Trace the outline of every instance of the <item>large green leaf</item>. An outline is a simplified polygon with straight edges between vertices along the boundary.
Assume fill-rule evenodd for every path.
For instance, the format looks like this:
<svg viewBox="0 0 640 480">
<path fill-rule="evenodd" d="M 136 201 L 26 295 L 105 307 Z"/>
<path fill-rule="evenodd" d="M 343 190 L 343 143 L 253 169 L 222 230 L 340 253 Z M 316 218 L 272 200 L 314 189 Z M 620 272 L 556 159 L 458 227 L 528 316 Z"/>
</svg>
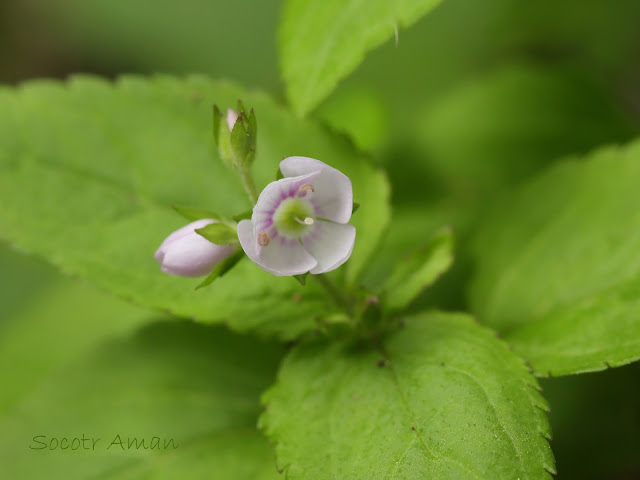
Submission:
<svg viewBox="0 0 640 480">
<path fill-rule="evenodd" d="M 289 479 L 402 479 L 492 478 L 549 479 L 554 468 L 553 456 L 546 439 L 550 433 L 544 410 L 548 409 L 524 363 L 489 331 L 462 314 L 430 313 L 407 318 L 405 328 L 384 341 L 378 350 L 365 345 L 316 343 L 299 345 L 284 361 L 277 383 L 263 397 L 267 409 L 260 422 L 276 448 L 277 462 Z"/>
<path fill-rule="evenodd" d="M 281 352 L 279 347 L 232 335 L 219 327 L 209 327 L 186 322 L 156 323 L 131 338 L 107 343 L 49 378 L 0 420 L 2 469 L 4 478 L 84 479 L 89 478 L 120 479 L 220 478 L 249 480 L 278 478 L 270 448 L 254 426 L 259 408 L 258 395 L 272 380 Z M 83 436 L 97 440 L 80 445 Z M 158 438 L 158 448 L 151 447 Z"/>
<path fill-rule="evenodd" d="M 640 143 L 636 142 L 625 147 L 600 149 L 583 161 L 571 160 L 562 163 L 501 200 L 480 230 L 475 240 L 474 254 L 477 268 L 471 291 L 472 304 L 481 319 L 500 330 L 509 333 L 515 348 L 532 362 L 538 374 L 563 374 L 602 369 L 606 366 L 627 363 L 640 357 L 640 318 L 638 304 L 640 297 L 640 201 L 638 186 L 640 179 Z"/>
<path fill-rule="evenodd" d="M 296 112 L 301 115 L 308 113 L 335 88 L 338 82 L 352 71 L 362 62 L 365 54 L 394 36 L 398 28 L 409 26 L 438 4 L 440 0 L 400 0 L 391 2 L 384 0 L 287 0 L 284 6 L 280 31 L 280 51 L 282 74 L 287 85 L 287 94 Z"/>
<path fill-rule="evenodd" d="M 506 338 L 516 351 L 528 360 L 538 376 L 563 375 L 602 370 L 611 367 L 623 365 L 640 359 L 640 274 L 634 278 L 593 294 L 554 309 L 528 324 L 513 330 Z"/>
<path fill-rule="evenodd" d="M 73 280 L 62 277 L 57 279 L 54 271 L 48 288 L 41 292 L 29 291 L 28 301 L 22 293 L 22 307 L 15 312 L 0 332 L 0 363 L 3 367 L 3 384 L 0 390 L 0 413 L 9 408 L 52 372 L 107 338 L 129 332 L 150 320 L 147 311 Z M 48 269 L 41 268 L 46 274 Z M 11 368 L 17 364 L 20 368 Z"/>
<path fill-rule="evenodd" d="M 362 206 L 352 220 L 359 234 L 351 259 L 345 267 L 348 281 L 356 282 L 388 220 L 388 186 L 383 174 L 357 155 L 344 139 L 336 139 L 313 123 L 299 121 L 264 96 L 224 83 L 216 83 L 200 76 L 185 79 L 124 77 L 114 84 L 94 78 L 78 77 L 66 84 L 39 80 L 14 89 L 0 89 L 0 225 L 0 235 L 26 250 L 43 256 L 66 272 L 91 280 L 100 286 L 143 305 L 208 322 L 225 321 L 238 330 L 255 329 L 289 339 L 314 326 L 313 319 L 327 310 L 324 297 L 313 283 L 303 288 L 291 279 L 273 277 L 246 260 L 209 288 L 194 292 L 196 282 L 162 274 L 152 257 L 155 249 L 168 234 L 185 223 L 170 207 L 175 204 L 205 208 L 230 216 L 251 208 L 239 182 L 217 157 L 211 136 L 211 103 L 216 102 L 222 107 L 234 106 L 239 97 L 256 111 L 259 123 L 258 157 L 254 166 L 259 187 L 273 180 L 279 160 L 289 155 L 307 155 L 324 161 L 348 174 L 352 180 L 355 198 Z"/>
<path fill-rule="evenodd" d="M 44 292 L 55 283 L 57 272 L 52 268 L 38 259 L 12 251 L 0 242 L 0 286 L 0 305 L 2 305 L 2 311 L 0 315 L 0 331 L 13 321 L 16 313 L 27 304 L 32 301 L 34 296 Z"/>
</svg>

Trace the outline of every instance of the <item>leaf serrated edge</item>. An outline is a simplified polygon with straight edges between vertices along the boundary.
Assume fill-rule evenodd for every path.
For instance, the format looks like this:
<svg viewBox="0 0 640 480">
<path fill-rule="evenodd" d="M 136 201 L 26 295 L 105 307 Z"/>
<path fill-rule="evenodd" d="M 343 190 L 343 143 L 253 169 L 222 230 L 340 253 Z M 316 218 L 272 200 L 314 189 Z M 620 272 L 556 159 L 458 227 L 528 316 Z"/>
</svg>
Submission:
<svg viewBox="0 0 640 480">
<path fill-rule="evenodd" d="M 552 439 L 551 427 L 546 414 L 551 411 L 549 404 L 542 395 L 543 389 L 538 382 L 526 360 L 513 352 L 509 344 L 501 338 L 499 333 L 480 323 L 476 317 L 465 313 L 458 316 L 481 330 L 487 338 L 491 338 L 499 343 L 507 354 L 514 359 L 513 366 L 519 365 L 522 372 L 524 390 L 529 398 L 538 429 L 536 433 L 542 438 L 547 448 L 545 452 L 549 453 L 541 458 L 541 468 L 544 473 L 553 476 L 557 475 L 555 464 L 555 459 L 550 443 Z M 279 368 L 275 381 L 261 396 L 260 401 L 263 406 L 263 410 L 258 419 L 258 428 L 265 436 L 274 450 L 278 471 L 285 474 L 285 479 L 289 479 L 288 472 L 294 462 L 288 462 L 282 466 L 278 464 L 282 447 L 281 436 L 270 420 L 270 398 L 279 387 L 280 382 L 281 368 Z M 293 349 L 281 360 L 281 367 L 295 351 Z M 392 369 L 392 362 L 383 350 L 382 353 L 387 361 L 387 366 Z M 453 315 L 448 312 L 430 311 L 431 314 L 438 314 Z M 371 345 L 375 349 L 379 350 L 379 345 Z M 415 313 L 412 317 L 419 315 Z"/>
<path fill-rule="evenodd" d="M 534 415 L 537 419 L 538 433 L 545 441 L 549 455 L 542 458 L 542 470 L 546 473 L 553 475 L 557 474 L 555 466 L 555 458 L 550 443 L 552 436 L 551 427 L 546 414 L 545 410 L 550 408 L 548 403 L 541 393 L 542 389 L 532 371 L 527 361 L 511 349 L 509 344 L 501 337 L 500 333 L 483 324 L 474 316 L 467 313 L 458 316 L 480 328 L 488 338 L 490 337 L 501 345 L 505 352 L 514 359 L 513 365 L 519 365 L 523 373 L 525 390 L 528 394 L 530 400 Z M 430 313 L 436 314 L 455 315 L 449 312 L 431 311 Z"/>
</svg>

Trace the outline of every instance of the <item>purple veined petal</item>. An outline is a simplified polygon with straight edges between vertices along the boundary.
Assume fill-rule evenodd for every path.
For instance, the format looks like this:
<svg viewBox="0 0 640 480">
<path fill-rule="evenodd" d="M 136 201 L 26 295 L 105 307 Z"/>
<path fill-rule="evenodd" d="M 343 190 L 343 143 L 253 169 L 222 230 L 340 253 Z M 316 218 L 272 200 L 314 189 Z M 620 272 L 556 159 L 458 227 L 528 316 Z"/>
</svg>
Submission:
<svg viewBox="0 0 640 480">
<path fill-rule="evenodd" d="M 161 270 L 166 273 L 187 277 L 197 277 L 205 275 L 211 272 L 216 265 L 233 253 L 234 245 L 217 245 L 210 242 L 196 233 L 185 236 L 174 242 L 163 252 L 161 260 Z"/>
<path fill-rule="evenodd" d="M 248 257 L 262 269 L 276 276 L 290 276 L 305 273 L 313 268 L 317 265 L 317 261 L 296 241 L 281 243 L 279 239 L 274 239 L 267 247 L 259 247 L 252 222 L 249 220 L 242 220 L 237 227 L 238 236 L 241 245 Z"/>
<path fill-rule="evenodd" d="M 238 118 L 238 114 L 233 110 L 229 108 L 228 108 L 227 112 L 226 121 L 230 132 L 231 131 L 232 131 L 235 124 Z"/>
<path fill-rule="evenodd" d="M 164 257 L 168 247 L 175 242 L 184 237 L 194 234 L 195 230 L 215 222 L 213 219 L 199 219 L 171 233 L 162 243 L 156 251 L 154 255 L 154 259 L 159 262 L 162 263 Z"/>
<path fill-rule="evenodd" d="M 294 177 L 320 170 L 320 175 L 311 182 L 315 188 L 314 197 L 314 202 L 319 216 L 338 223 L 347 223 L 351 217 L 353 206 L 353 198 L 352 185 L 350 179 L 340 171 L 318 160 L 307 157 L 293 156 L 280 161 L 280 169 L 285 177 Z"/>
<path fill-rule="evenodd" d="M 318 170 L 304 175 L 293 177 L 285 178 L 272 182 L 266 186 L 260 194 L 256 204 L 253 209 L 252 220 L 258 229 L 263 227 L 259 224 L 272 216 L 278 206 L 284 199 L 295 196 L 301 186 L 315 182 L 316 178 L 321 174 Z"/>
<path fill-rule="evenodd" d="M 316 266 L 309 272 L 313 274 L 321 274 L 335 269 L 339 267 L 347 261 L 351 254 L 354 246 L 356 231 L 355 227 L 349 224 L 338 224 L 329 222 L 317 221 L 312 232 L 303 238 L 303 244 L 305 248 L 318 262 Z"/>
</svg>

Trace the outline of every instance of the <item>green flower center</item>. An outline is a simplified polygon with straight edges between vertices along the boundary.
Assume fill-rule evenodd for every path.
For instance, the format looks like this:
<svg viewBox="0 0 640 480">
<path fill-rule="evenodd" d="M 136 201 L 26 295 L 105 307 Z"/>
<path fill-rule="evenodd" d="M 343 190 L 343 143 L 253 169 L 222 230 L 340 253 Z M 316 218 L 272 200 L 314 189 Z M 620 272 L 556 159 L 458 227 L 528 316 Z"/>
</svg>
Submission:
<svg viewBox="0 0 640 480">
<path fill-rule="evenodd" d="M 293 238 L 299 238 L 308 232 L 312 227 L 315 222 L 314 213 L 314 208 L 308 200 L 292 197 L 294 198 L 288 198 L 282 201 L 274 213 L 273 218 L 274 224 L 280 234 L 286 237 Z"/>
</svg>

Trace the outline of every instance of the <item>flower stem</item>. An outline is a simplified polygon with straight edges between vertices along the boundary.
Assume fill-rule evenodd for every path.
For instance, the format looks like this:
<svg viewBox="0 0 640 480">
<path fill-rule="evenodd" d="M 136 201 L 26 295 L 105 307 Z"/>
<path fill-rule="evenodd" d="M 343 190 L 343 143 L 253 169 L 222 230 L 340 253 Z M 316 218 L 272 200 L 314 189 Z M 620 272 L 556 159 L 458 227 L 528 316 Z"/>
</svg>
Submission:
<svg viewBox="0 0 640 480">
<path fill-rule="evenodd" d="M 353 314 L 354 309 L 353 304 L 349 298 L 344 294 L 342 290 L 335 285 L 327 276 L 323 274 L 313 275 L 313 276 L 317 281 L 325 290 L 338 305 L 344 308 L 347 313 Z"/>
<path fill-rule="evenodd" d="M 237 169 L 246 192 L 250 198 L 251 202 L 256 205 L 258 198 L 258 194 L 256 186 L 250 168 L 242 167 Z"/>
</svg>

